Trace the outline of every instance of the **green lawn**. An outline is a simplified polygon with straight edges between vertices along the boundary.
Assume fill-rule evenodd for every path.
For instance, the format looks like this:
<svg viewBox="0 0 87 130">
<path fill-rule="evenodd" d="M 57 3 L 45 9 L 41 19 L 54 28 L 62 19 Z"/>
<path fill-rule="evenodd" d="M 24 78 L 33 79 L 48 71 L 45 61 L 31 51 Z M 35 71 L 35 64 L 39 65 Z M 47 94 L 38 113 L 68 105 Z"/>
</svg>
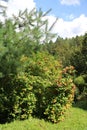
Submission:
<svg viewBox="0 0 87 130">
<path fill-rule="evenodd" d="M 14 121 L 14 122 L 7 124 L 9 123 L 1 125 L 0 126 L 0 130 L 87 130 L 87 110 L 82 109 L 77 107 L 72 107 L 66 115 L 66 116 L 65 120 L 57 124 L 53 124 L 45 121 L 43 120 L 32 118 L 29 119 L 24 121 Z"/>
</svg>

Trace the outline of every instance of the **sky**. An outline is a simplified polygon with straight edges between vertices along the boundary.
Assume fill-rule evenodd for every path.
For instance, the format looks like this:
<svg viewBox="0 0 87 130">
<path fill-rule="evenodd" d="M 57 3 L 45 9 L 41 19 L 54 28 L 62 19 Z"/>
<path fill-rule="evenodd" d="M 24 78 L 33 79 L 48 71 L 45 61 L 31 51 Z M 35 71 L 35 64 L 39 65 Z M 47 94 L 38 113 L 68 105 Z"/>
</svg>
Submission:
<svg viewBox="0 0 87 130">
<path fill-rule="evenodd" d="M 9 2 L 5 3 L 6 0 L 0 0 L 0 2 L 3 2 L 3 4 L 7 4 L 7 12 L 9 17 L 12 14 L 17 14 L 19 9 L 22 10 L 26 9 L 26 8 L 30 11 L 31 9 L 35 7 L 37 9 L 41 8 L 43 12 L 45 12 L 49 10 L 49 9 L 53 9 L 52 10 L 48 15 L 47 17 L 49 22 L 49 25 L 50 27 L 55 20 L 57 16 L 58 20 L 54 27 L 52 31 L 53 33 L 57 33 L 60 37 L 67 38 L 65 37 L 69 38 L 77 36 L 84 35 L 86 31 L 87 33 L 87 0 L 9 0 L 7 1 Z"/>
</svg>

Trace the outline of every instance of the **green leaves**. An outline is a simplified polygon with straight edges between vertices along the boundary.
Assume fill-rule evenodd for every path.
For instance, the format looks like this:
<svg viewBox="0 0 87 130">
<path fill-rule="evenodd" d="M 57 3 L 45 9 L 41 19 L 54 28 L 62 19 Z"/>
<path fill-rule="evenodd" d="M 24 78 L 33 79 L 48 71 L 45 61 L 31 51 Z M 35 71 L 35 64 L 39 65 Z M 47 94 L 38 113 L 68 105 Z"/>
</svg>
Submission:
<svg viewBox="0 0 87 130">
<path fill-rule="evenodd" d="M 48 22 L 45 16 L 48 13 L 44 14 L 40 9 L 40 13 L 34 9 L 30 12 L 26 10 L 23 12 L 20 11 L 18 16 L 14 16 L 14 18 L 12 19 L 6 19 L 5 23 L 2 25 L 0 29 L 1 33 L 0 38 L 1 36 L 0 47 L 1 52 L 0 57 L 0 73 L 2 77 L 0 79 L 0 113 L 1 117 L 5 119 L 5 121 L 9 121 L 15 119 L 26 119 L 30 116 L 32 115 L 40 117 L 45 117 L 49 120 L 55 123 L 56 123 L 61 119 L 63 115 L 65 110 L 64 107 L 67 109 L 70 105 L 73 99 L 74 90 L 73 77 L 73 73 L 74 71 L 71 66 L 63 69 L 63 68 L 62 64 L 49 54 L 45 52 L 41 52 L 41 48 L 42 44 L 40 43 L 48 43 L 50 38 L 51 40 L 53 36 L 50 32 L 54 24 L 51 27 L 49 31 L 48 26 Z M 6 113 L 7 113 L 6 117 L 4 117 Z"/>
<path fill-rule="evenodd" d="M 22 64 L 26 64 L 23 69 L 23 73 L 27 72 L 26 73 L 26 75 L 28 78 L 31 77 L 31 83 L 33 88 L 31 91 L 33 90 L 33 92 L 35 95 L 37 100 L 36 102 L 36 106 L 34 111 L 37 116 L 42 117 L 46 116 L 47 119 L 55 123 L 56 123 L 62 119 L 64 115 L 65 110 L 71 105 L 74 95 L 74 91 L 75 89 L 73 81 L 74 72 L 74 68 L 73 66 L 67 67 L 63 69 L 61 63 L 57 61 L 51 56 L 47 54 L 42 53 L 38 53 L 34 55 L 33 56 L 32 58 L 24 57 L 23 56 L 21 60 Z"/>
</svg>

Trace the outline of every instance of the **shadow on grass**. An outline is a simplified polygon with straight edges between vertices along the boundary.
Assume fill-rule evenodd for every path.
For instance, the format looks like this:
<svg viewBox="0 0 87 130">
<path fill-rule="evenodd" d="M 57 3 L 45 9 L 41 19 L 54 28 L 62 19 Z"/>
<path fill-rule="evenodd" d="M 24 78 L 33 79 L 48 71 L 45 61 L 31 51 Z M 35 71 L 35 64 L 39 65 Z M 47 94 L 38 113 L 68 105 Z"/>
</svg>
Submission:
<svg viewBox="0 0 87 130">
<path fill-rule="evenodd" d="M 87 110 L 87 100 L 83 100 L 85 101 L 78 101 L 75 103 L 73 103 L 73 107 L 77 107 L 82 109 Z"/>
</svg>

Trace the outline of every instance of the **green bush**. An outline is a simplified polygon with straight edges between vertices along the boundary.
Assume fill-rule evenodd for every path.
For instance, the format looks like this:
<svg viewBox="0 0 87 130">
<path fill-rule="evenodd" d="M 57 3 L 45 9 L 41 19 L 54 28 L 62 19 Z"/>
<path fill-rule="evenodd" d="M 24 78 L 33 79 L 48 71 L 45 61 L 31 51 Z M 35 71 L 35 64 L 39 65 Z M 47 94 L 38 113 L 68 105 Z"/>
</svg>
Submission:
<svg viewBox="0 0 87 130">
<path fill-rule="evenodd" d="M 75 86 L 73 83 L 72 77 L 71 77 L 73 70 L 72 72 L 73 67 L 71 65 L 70 67 L 66 67 L 63 71 L 62 69 L 61 72 L 59 76 L 56 78 L 59 78 L 55 81 L 54 79 L 54 82 L 52 86 L 48 88 L 48 91 L 46 93 L 46 108 L 44 114 L 48 116 L 46 117 L 53 122 L 56 123 L 64 119 L 64 114 L 66 111 L 66 109 L 70 107 L 74 96 Z"/>
<path fill-rule="evenodd" d="M 78 76 L 74 81 L 76 85 L 81 86 L 85 84 L 85 80 L 84 80 L 83 76 Z"/>
<path fill-rule="evenodd" d="M 13 112 L 10 114 L 15 118 L 22 119 L 26 119 L 30 116 L 32 115 L 34 108 L 35 110 L 36 99 L 35 95 L 32 91 L 33 87 L 32 86 L 32 80 L 30 76 L 28 76 L 28 77 L 23 74 L 24 75 L 17 75 L 15 79 L 14 77 L 13 84 L 15 88 L 14 93 L 15 100 L 13 108 Z"/>
<path fill-rule="evenodd" d="M 20 71 L 21 72 L 14 76 L 12 76 L 12 75 L 7 78 L 7 80 L 2 78 L 0 91 L 4 92 L 2 93 L 0 93 L 0 98 L 1 96 L 0 103 L 0 112 L 2 115 L 2 119 L 6 112 L 7 114 L 6 120 L 19 119 L 27 119 L 27 118 L 32 115 L 41 117 L 39 118 L 44 118 L 53 122 L 56 123 L 61 120 L 63 119 L 65 111 L 71 104 L 74 96 L 74 92 L 75 86 L 73 83 L 73 78 L 74 68 L 71 66 L 63 69 L 61 63 L 58 61 L 57 61 L 51 56 L 47 54 L 41 53 L 37 53 L 31 57 L 27 57 L 23 55 L 20 60 L 22 67 L 19 68 Z"/>
<path fill-rule="evenodd" d="M 83 76 L 78 76 L 77 79 L 76 77 L 74 81 L 76 85 L 79 90 L 80 95 L 82 92 L 83 92 L 85 84 L 85 80 L 84 80 Z"/>
<path fill-rule="evenodd" d="M 10 121 L 14 119 L 27 119 L 31 114 L 32 116 L 33 111 L 35 107 L 36 99 L 34 93 L 32 91 L 31 79 L 29 77 L 27 78 L 26 76 L 22 75 L 21 76 L 17 75 L 18 76 L 9 76 L 6 81 L 6 77 L 4 78 L 2 78 L 0 92 L 0 113 L 1 117 L 0 122 Z"/>
<path fill-rule="evenodd" d="M 74 96 L 75 85 L 73 83 L 73 78 L 74 68 L 71 66 L 64 69 L 63 68 L 60 62 L 55 60 L 53 57 L 47 54 L 41 53 L 37 53 L 37 54 L 32 57 L 33 58 L 28 58 L 24 56 L 21 59 L 22 65 L 24 62 L 25 66 L 21 69 L 25 72 L 24 73 L 26 72 L 26 75 L 29 76 L 29 74 L 32 78 L 33 93 L 35 94 L 37 100 L 36 103 L 36 108 L 34 112 L 34 114 L 35 114 L 40 117 L 44 117 L 49 120 L 53 122 L 57 122 L 61 120 L 62 120 L 64 113 L 68 107 L 70 107 L 71 104 Z"/>
<path fill-rule="evenodd" d="M 76 100 L 79 101 L 77 100 L 82 100 L 86 98 L 87 92 L 87 88 L 86 79 L 86 75 L 81 75 L 77 77 L 76 77 L 74 81 L 74 82 L 76 85 L 75 97 L 75 101 Z"/>
</svg>

